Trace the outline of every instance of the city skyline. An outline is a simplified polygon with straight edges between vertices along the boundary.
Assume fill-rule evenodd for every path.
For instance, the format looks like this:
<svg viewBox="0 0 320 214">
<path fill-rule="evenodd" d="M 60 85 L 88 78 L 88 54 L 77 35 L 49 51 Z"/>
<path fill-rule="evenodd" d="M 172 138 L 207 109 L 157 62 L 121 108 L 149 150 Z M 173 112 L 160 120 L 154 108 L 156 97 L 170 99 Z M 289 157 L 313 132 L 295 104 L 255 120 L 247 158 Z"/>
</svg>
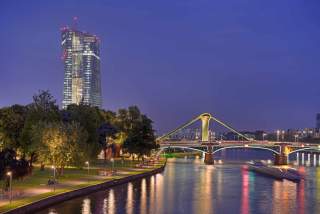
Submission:
<svg viewBox="0 0 320 214">
<path fill-rule="evenodd" d="M 34 0 L 1 0 L 0 5 L 0 179 L 0 213 L 148 213 L 161 214 L 242 213 L 320 213 L 320 71 L 319 51 L 320 47 L 320 0 L 249 1 L 245 0 L 173 0 L 152 1 L 148 0 L 89 0 L 48 1 Z"/>
<path fill-rule="evenodd" d="M 63 73 L 63 64 L 60 59 L 61 55 L 59 28 L 72 21 L 73 16 L 79 16 L 79 28 L 96 33 L 102 39 L 101 56 L 103 107 L 111 110 L 132 105 L 138 105 L 154 120 L 156 129 L 161 133 L 168 131 L 192 117 L 203 112 L 209 112 L 230 123 L 239 130 L 245 130 L 314 127 L 316 114 L 320 109 L 320 88 L 318 84 L 320 64 L 317 60 L 319 45 L 319 21 L 316 9 L 319 3 L 312 1 L 307 3 L 287 1 L 281 2 L 254 2 L 249 5 L 242 1 L 235 1 L 232 8 L 228 3 L 214 3 L 206 2 L 172 3 L 168 1 L 153 4 L 143 1 L 134 4 L 129 2 L 98 4 L 96 0 L 90 5 L 79 2 L 76 7 L 73 1 L 66 3 L 57 2 L 43 3 L 31 1 L 17 5 L 13 2 L 2 1 L 0 5 L 1 15 L 0 23 L 6 31 L 2 31 L 0 56 L 3 68 L 1 75 L 0 106 L 8 106 L 16 103 L 25 104 L 31 102 L 32 95 L 40 89 L 49 89 L 57 100 L 62 103 Z"/>
</svg>

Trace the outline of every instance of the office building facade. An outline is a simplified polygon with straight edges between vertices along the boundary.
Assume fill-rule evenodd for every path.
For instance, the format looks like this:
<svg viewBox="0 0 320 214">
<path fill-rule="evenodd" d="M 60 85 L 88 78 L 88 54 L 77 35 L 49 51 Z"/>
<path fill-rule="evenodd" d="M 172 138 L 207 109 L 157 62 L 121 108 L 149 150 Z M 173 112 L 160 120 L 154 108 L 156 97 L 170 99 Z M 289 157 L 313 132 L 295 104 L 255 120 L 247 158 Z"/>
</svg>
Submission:
<svg viewBox="0 0 320 214">
<path fill-rule="evenodd" d="M 63 98 L 62 107 L 66 109 L 69 104 L 79 104 L 81 103 L 93 106 L 101 107 L 102 103 L 101 90 L 100 58 L 100 40 L 94 35 L 68 28 L 62 28 L 61 31 L 62 43 L 61 43 L 63 52 L 62 59 L 64 63 L 64 79 Z"/>
</svg>

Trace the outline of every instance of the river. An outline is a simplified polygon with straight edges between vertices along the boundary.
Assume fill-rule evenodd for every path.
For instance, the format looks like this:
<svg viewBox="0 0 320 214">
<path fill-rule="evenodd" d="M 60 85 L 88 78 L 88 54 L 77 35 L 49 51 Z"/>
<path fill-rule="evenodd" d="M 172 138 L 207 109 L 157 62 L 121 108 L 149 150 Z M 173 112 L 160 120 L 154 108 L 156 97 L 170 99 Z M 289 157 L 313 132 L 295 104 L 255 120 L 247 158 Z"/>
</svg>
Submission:
<svg viewBox="0 0 320 214">
<path fill-rule="evenodd" d="M 164 172 L 150 177 L 102 191 L 97 192 L 86 196 L 70 200 L 53 206 L 37 213 L 42 214 L 48 213 L 52 214 L 57 213 L 61 214 L 68 213 L 146 213 L 172 214 L 181 213 L 214 213 L 229 214 L 238 213 L 245 214 L 252 213 L 256 214 L 263 213 L 279 213 L 283 214 L 304 213 L 320 213 L 320 167 L 311 167 L 299 166 L 299 170 L 303 171 L 306 175 L 306 179 L 298 184 L 288 181 L 278 181 L 248 171 L 246 164 L 227 163 L 217 164 L 213 166 L 205 165 L 200 158 L 176 158 L 168 159 L 166 168 Z M 229 152 L 227 159 L 234 159 L 241 160 L 245 157 L 236 153 Z M 226 158 L 226 154 L 219 154 L 222 159 Z M 251 157 L 255 157 L 258 155 L 252 152 Z M 268 159 L 269 154 L 265 154 L 264 158 Z"/>
</svg>

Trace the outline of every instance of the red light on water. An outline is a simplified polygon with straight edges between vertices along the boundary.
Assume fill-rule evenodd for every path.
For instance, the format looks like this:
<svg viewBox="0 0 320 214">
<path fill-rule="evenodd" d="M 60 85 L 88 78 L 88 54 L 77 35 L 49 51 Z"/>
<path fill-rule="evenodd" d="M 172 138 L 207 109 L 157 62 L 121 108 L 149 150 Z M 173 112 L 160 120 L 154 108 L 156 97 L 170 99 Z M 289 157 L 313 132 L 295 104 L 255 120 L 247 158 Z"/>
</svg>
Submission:
<svg viewBox="0 0 320 214">
<path fill-rule="evenodd" d="M 250 209 L 249 204 L 250 203 L 249 198 L 249 174 L 247 170 L 246 166 L 244 166 L 241 171 L 242 173 L 242 187 L 241 204 L 241 214 L 246 214 L 250 213 Z"/>
</svg>

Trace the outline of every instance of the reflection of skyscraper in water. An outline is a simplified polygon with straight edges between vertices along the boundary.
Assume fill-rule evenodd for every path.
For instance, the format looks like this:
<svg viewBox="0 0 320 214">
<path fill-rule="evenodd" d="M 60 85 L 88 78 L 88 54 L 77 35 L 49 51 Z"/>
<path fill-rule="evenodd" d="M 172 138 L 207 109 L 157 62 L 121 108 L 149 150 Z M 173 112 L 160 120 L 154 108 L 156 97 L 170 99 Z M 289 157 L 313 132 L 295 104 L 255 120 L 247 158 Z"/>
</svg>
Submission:
<svg viewBox="0 0 320 214">
<path fill-rule="evenodd" d="M 61 29 L 62 35 L 62 44 L 63 54 L 62 59 L 64 63 L 64 79 L 63 100 L 62 107 L 65 108 L 72 103 L 77 104 L 81 102 L 93 106 L 101 107 L 102 103 L 101 92 L 100 63 L 100 40 L 94 35 L 90 34 L 66 27 Z"/>
</svg>

